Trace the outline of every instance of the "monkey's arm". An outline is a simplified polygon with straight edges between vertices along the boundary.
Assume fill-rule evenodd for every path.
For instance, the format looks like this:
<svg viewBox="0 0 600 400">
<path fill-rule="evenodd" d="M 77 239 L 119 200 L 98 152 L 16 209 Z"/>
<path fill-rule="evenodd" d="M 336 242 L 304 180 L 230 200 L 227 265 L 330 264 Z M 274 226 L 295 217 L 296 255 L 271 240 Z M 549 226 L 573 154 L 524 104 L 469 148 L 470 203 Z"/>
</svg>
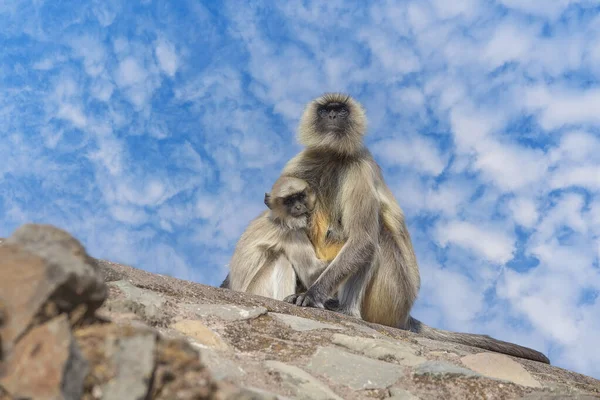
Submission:
<svg viewBox="0 0 600 400">
<path fill-rule="evenodd" d="M 302 236 L 297 238 L 296 242 L 286 247 L 287 256 L 291 263 L 300 281 L 301 281 L 305 288 L 309 288 L 317 279 L 327 267 L 327 263 L 322 261 L 317 258 L 314 248 L 306 233 L 302 232 Z"/>
<path fill-rule="evenodd" d="M 348 167 L 340 188 L 339 203 L 344 233 L 348 239 L 338 254 L 313 285 L 303 294 L 290 296 L 285 300 L 301 306 L 309 306 L 322 308 L 329 295 L 337 289 L 339 285 L 362 268 L 370 268 L 373 262 L 379 234 L 379 204 L 374 183 L 373 171 L 369 163 L 363 162 L 354 166 Z"/>
</svg>

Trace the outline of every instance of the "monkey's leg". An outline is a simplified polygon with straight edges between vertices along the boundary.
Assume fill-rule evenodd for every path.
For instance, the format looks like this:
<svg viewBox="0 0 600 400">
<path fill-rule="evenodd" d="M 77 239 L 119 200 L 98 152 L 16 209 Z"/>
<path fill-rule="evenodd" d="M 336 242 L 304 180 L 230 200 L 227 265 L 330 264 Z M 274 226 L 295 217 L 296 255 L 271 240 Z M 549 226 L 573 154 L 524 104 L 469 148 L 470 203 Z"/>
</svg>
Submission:
<svg viewBox="0 0 600 400">
<path fill-rule="evenodd" d="M 338 304 L 337 308 L 334 308 L 335 302 L 330 302 L 325 304 L 326 308 L 357 318 L 361 318 L 361 306 L 369 283 L 375 270 L 378 268 L 378 256 L 376 255 L 373 260 L 373 264 L 365 268 L 362 268 L 352 275 L 339 287 L 337 296 Z"/>
<path fill-rule="evenodd" d="M 272 298 L 278 300 L 283 300 L 286 296 L 296 293 L 297 276 L 290 262 L 281 254 L 277 259 L 266 265 L 258 272 L 248 287 L 246 292 Z"/>
<path fill-rule="evenodd" d="M 378 264 L 366 288 L 361 307 L 361 316 L 366 321 L 399 328 L 406 328 L 410 315 L 410 311 L 417 296 L 420 284 L 417 265 L 408 265 L 392 235 L 384 227 L 380 234 L 379 245 Z"/>
</svg>

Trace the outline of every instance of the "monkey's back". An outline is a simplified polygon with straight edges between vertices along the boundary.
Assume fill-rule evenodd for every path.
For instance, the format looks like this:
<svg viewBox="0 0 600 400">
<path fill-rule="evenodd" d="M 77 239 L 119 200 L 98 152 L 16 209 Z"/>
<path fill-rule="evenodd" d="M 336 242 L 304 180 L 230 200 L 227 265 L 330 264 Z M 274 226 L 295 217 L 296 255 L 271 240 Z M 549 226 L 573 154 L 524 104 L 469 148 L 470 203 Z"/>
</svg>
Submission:
<svg viewBox="0 0 600 400">
<path fill-rule="evenodd" d="M 237 243 L 229 265 L 230 273 L 230 285 L 231 289 L 241 291 L 245 290 L 261 267 L 276 259 L 281 254 L 284 241 L 282 237 L 282 230 L 268 218 L 269 211 L 267 209 L 250 222 L 246 229 L 241 236 Z"/>
</svg>

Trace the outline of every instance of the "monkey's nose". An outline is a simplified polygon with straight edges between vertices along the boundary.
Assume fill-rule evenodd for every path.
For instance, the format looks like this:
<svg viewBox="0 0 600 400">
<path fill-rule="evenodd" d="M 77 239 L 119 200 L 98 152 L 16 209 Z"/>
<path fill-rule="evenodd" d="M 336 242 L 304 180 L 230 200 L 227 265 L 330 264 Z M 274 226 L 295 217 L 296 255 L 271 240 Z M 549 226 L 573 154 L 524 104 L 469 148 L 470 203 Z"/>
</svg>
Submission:
<svg viewBox="0 0 600 400">
<path fill-rule="evenodd" d="M 330 119 L 336 119 L 337 113 L 334 111 L 330 111 L 329 116 Z"/>
</svg>

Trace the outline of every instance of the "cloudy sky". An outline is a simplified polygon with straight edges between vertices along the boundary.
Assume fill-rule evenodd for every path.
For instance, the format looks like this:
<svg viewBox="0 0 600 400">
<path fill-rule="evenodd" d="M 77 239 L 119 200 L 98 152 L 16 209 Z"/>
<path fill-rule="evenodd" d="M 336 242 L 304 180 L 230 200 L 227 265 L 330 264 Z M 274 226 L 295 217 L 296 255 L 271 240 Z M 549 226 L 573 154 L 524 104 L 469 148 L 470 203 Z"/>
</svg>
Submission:
<svg viewBox="0 0 600 400">
<path fill-rule="evenodd" d="M 265 208 L 261 200 L 287 160 L 300 150 L 294 135 L 304 103 L 326 91 L 347 91 L 365 106 L 369 120 L 368 144 L 405 212 L 420 264 L 423 285 L 412 315 L 435 327 L 489 334 L 538 349 L 549 355 L 553 364 L 600 378 L 600 262 L 600 8 L 596 0 L 459 0 L 356 2 L 262 2 L 262 6 L 247 6 L 246 2 L 154 1 L 0 1 L 0 236 L 7 236 L 25 221 L 51 223 L 70 231 L 85 244 L 91 255 L 214 286 L 221 283 L 235 242 L 249 221 Z"/>
</svg>

